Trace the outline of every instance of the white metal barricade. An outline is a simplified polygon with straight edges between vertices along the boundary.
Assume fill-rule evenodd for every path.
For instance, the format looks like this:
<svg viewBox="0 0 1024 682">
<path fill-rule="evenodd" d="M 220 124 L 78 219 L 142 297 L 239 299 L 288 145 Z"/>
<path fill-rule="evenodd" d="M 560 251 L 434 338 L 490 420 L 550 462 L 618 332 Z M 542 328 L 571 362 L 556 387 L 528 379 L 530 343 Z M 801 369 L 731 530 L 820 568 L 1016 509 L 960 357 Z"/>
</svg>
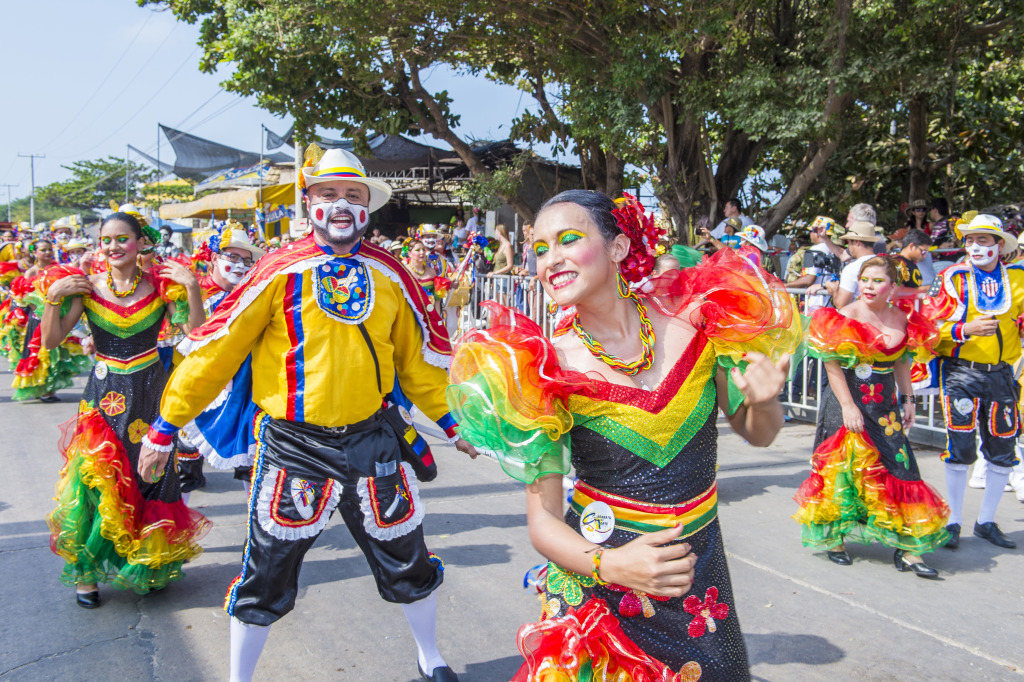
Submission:
<svg viewBox="0 0 1024 682">
<path fill-rule="evenodd" d="M 485 311 L 481 305 L 483 301 L 493 300 L 518 310 L 538 324 L 549 338 L 560 320 L 560 311 L 549 305 L 550 301 L 539 282 L 530 277 L 507 275 L 479 276 L 472 290 L 469 303 L 461 309 L 458 330 L 452 329 L 453 340 L 470 328 L 482 328 L 486 326 Z M 827 380 L 823 363 L 815 358 L 805 357 L 793 367 L 790 380 L 786 384 L 781 400 L 790 415 L 799 420 L 816 422 L 820 400 L 824 393 Z M 944 447 L 946 433 L 941 401 L 934 395 L 921 395 L 917 403 L 917 419 L 909 434 L 911 442 L 938 447 Z M 802 309 L 806 289 L 787 289 Z"/>
</svg>

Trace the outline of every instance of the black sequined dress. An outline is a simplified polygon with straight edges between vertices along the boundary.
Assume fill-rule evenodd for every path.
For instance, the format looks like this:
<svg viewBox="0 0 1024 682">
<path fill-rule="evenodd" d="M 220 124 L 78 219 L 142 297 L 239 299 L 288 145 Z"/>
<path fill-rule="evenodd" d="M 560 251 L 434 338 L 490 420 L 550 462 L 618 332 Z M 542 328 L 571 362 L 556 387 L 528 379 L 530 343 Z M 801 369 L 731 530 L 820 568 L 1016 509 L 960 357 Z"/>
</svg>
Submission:
<svg viewBox="0 0 1024 682">
<path fill-rule="evenodd" d="M 139 301 L 124 307 L 93 294 L 84 298 L 85 312 L 95 343 L 97 361 L 85 389 L 77 417 L 63 427 L 69 439 L 64 454 L 66 461 L 58 487 L 58 508 L 47 518 L 51 529 L 51 549 L 67 561 L 60 579 L 68 585 L 105 582 L 144 593 L 182 577 L 181 564 L 202 552 L 196 542 L 210 527 L 205 517 L 183 505 L 173 456 L 169 459 L 159 480 L 148 484 L 138 475 L 137 466 L 143 439 L 157 413 L 166 375 L 155 346 L 167 304 L 154 292 Z"/>
</svg>

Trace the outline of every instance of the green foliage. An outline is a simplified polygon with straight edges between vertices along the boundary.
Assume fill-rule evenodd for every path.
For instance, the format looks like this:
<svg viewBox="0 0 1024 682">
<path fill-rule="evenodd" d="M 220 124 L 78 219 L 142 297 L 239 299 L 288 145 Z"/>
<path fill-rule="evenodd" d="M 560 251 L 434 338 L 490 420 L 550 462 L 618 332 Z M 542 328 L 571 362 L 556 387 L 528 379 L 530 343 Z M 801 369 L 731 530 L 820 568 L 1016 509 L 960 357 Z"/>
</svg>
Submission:
<svg viewBox="0 0 1024 682">
<path fill-rule="evenodd" d="M 530 160 L 530 155 L 525 153 L 514 158 L 511 163 L 499 168 L 488 174 L 477 176 L 461 186 L 456 194 L 461 200 L 470 205 L 485 210 L 494 210 L 500 207 L 502 197 L 515 195 L 522 185 L 524 171 Z"/>
<path fill-rule="evenodd" d="M 946 0 L 696 0 L 549 0 L 542 2 L 483 0 L 172 0 L 139 0 L 140 4 L 167 5 L 181 21 L 201 24 L 202 68 L 208 72 L 229 64 L 228 90 L 255 97 L 269 112 L 294 115 L 299 138 L 320 126 L 338 129 L 364 146 L 370 133 L 430 134 L 451 144 L 478 179 L 465 193 L 484 201 L 496 194 L 516 203 L 516 169 L 491 177 L 452 128 L 459 124 L 458 108 L 447 92 L 431 92 L 421 81 L 440 65 L 519 87 L 537 102 L 514 121 L 513 136 L 524 143 L 548 142 L 561 152 L 578 154 L 587 186 L 613 191 L 621 187 L 624 169 L 633 167 L 650 178 L 661 204 L 682 233 L 733 195 L 741 193 L 770 234 L 791 214 L 821 212 L 838 215 L 837 205 L 863 200 L 894 208 L 915 181 L 958 202 L 1000 199 L 1016 191 L 1021 164 L 1018 96 L 1024 35 L 1018 28 L 1024 0 L 953 2 Z M 907 108 L 912 101 L 927 104 L 927 146 L 911 154 L 907 141 Z"/>
<path fill-rule="evenodd" d="M 111 156 L 104 159 L 78 161 L 62 167 L 71 172 L 72 176 L 69 180 L 52 183 L 37 190 L 37 198 L 52 205 L 64 208 L 65 214 L 91 209 L 108 208 L 110 202 L 123 203 L 125 199 L 125 176 L 127 171 L 128 179 L 129 199 L 140 199 L 136 188 L 141 184 L 155 179 L 157 171 L 131 161 L 126 168 L 124 159 Z M 37 221 L 39 217 L 37 200 Z"/>
</svg>

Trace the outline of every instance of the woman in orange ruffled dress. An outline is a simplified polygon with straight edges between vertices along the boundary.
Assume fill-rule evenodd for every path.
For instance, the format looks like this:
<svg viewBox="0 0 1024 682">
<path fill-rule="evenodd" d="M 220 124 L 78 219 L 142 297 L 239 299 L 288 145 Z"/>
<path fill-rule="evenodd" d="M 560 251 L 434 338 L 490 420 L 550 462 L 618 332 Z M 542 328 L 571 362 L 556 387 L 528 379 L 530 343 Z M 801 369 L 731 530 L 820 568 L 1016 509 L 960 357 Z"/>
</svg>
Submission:
<svg viewBox="0 0 1024 682">
<path fill-rule="evenodd" d="M 52 550 L 67 561 L 60 580 L 76 588 L 78 605 L 88 609 L 99 606 L 98 582 L 105 582 L 143 594 L 182 577 L 181 564 L 202 552 L 196 542 L 210 526 L 204 516 L 182 504 L 178 477 L 171 461 L 152 484 L 142 481 L 135 469 L 143 439 L 155 415 L 166 374 L 157 354 L 156 339 L 165 314 L 188 329 L 203 323 L 204 315 L 198 282 L 186 267 L 172 261 L 158 274 L 144 274 L 137 261 L 142 229 L 134 216 L 114 212 L 100 226 L 101 251 L 109 266 L 104 273 L 87 277 L 80 273 L 62 278 L 48 285 L 42 322 L 43 344 L 54 348 L 84 314 L 94 337 L 97 361 L 84 392 L 78 416 L 63 428 L 69 439 L 64 450 L 65 462 L 57 489 L 58 506 L 48 518 Z"/>
<path fill-rule="evenodd" d="M 944 529 L 950 510 L 936 490 L 922 480 L 906 431 L 914 424 L 916 406 L 910 376 L 912 361 L 926 361 L 939 337 L 934 323 L 913 310 L 908 313 L 890 303 L 898 282 L 895 263 L 882 255 L 863 263 L 858 281 L 860 298 L 839 311 L 826 307 L 815 312 L 809 329 L 809 353 L 824 360 L 830 383 L 822 403 L 810 475 L 794 497 L 801 507 L 793 518 L 801 523 L 803 545 L 827 549 L 829 559 L 842 566 L 852 563 L 845 542 L 880 542 L 895 549 L 894 564 L 899 571 L 911 571 L 923 578 L 938 578 L 938 572 L 924 563 L 920 555 L 945 544 L 949 536 Z"/>
<path fill-rule="evenodd" d="M 534 223 L 538 278 L 558 306 L 575 306 L 554 346 L 530 319 L 490 302 L 491 328 L 464 335 L 452 361 L 449 404 L 465 439 L 497 457 L 507 473 L 527 484 L 527 515 L 532 544 L 548 558 L 542 621 L 521 627 L 518 646 L 527 659 L 514 680 L 737 681 L 749 679 L 748 661 L 736 611 L 717 514 L 716 462 L 718 410 L 724 410 L 733 429 L 754 445 L 769 445 L 783 423 L 779 399 L 789 360 L 783 355 L 798 344 L 801 322 L 781 282 L 727 249 L 700 266 L 669 272 L 633 291 L 626 282 L 640 283 L 652 272 L 659 232 L 638 202 L 628 195 L 618 206 L 602 193 L 578 190 L 561 193 L 546 203 Z M 569 509 L 564 511 L 562 480 L 572 462 L 578 478 Z"/>
</svg>

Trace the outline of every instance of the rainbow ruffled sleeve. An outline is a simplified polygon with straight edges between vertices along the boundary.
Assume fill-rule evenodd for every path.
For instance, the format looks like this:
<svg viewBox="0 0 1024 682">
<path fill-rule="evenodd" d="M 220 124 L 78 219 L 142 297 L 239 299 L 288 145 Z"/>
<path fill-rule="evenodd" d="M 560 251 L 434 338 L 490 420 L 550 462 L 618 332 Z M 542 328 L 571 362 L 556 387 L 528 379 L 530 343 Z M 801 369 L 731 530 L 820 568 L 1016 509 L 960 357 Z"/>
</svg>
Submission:
<svg viewBox="0 0 1024 682">
<path fill-rule="evenodd" d="M 170 319 L 171 324 L 180 325 L 187 323 L 189 318 L 189 307 L 187 291 L 183 285 L 179 284 L 168 278 L 154 275 L 154 284 L 161 299 L 166 303 L 175 303 L 175 310 Z"/>
<path fill-rule="evenodd" d="M 903 357 L 913 362 L 927 362 L 934 354 L 934 349 L 939 340 L 939 332 L 932 320 L 911 308 L 907 314 L 906 340 L 894 348 L 887 347 L 883 333 L 872 326 L 844 316 L 832 308 L 823 308 L 816 311 L 812 317 L 808 337 L 808 346 L 810 354 L 824 361 L 835 361 L 846 369 L 861 363 L 874 364 L 880 362 L 894 361 Z"/>
<path fill-rule="evenodd" d="M 758 352 L 777 362 L 784 354 L 796 354 L 802 347 L 804 324 L 793 299 L 786 291 L 784 282 L 728 249 L 722 249 L 697 266 L 669 273 L 652 281 L 642 290 L 641 295 L 653 302 L 664 314 L 677 317 L 685 316 L 693 326 L 703 331 L 715 349 L 721 368 L 745 367 L 744 357 L 749 353 Z M 729 380 L 729 411 L 733 414 L 743 400 L 743 396 Z"/>
<path fill-rule="evenodd" d="M 913 363 L 928 363 L 935 355 L 935 349 L 942 337 L 934 318 L 930 317 L 925 309 L 920 312 L 911 310 L 908 314 L 906 348 L 906 357 Z"/>
<path fill-rule="evenodd" d="M 531 483 L 541 476 L 554 473 L 564 474 L 569 472 L 569 433 L 574 421 L 565 404 L 573 386 L 585 381 L 582 376 L 563 371 L 558 365 L 555 349 L 536 324 L 516 311 L 490 301 L 483 304 L 490 314 L 490 329 L 469 331 L 456 345 L 450 369 L 451 384 L 446 391 L 450 411 L 460 425 L 460 435 L 480 450 L 496 456 L 505 472 L 521 482 Z"/>
</svg>

